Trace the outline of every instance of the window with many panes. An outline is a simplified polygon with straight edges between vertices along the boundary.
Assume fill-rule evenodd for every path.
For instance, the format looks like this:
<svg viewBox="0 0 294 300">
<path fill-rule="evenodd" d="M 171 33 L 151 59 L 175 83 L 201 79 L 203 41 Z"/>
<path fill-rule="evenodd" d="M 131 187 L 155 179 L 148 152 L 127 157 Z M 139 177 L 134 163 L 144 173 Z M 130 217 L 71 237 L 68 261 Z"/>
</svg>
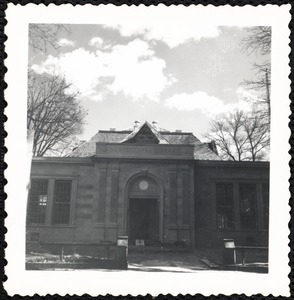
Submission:
<svg viewBox="0 0 294 300">
<path fill-rule="evenodd" d="M 234 204 L 233 189 L 233 185 L 231 184 L 221 183 L 217 183 L 216 186 L 216 202 L 217 228 L 220 229 L 229 229 L 234 228 Z"/>
<path fill-rule="evenodd" d="M 52 223 L 55 224 L 68 224 L 70 220 L 70 216 L 71 194 L 71 188 L 72 184 L 71 180 L 56 180 L 55 182 L 54 191 L 53 208 Z"/>
<path fill-rule="evenodd" d="M 48 195 L 48 180 L 46 179 L 33 179 L 31 182 L 30 197 L 28 213 L 28 222 L 30 223 L 41 224 L 45 224 Z"/>
<path fill-rule="evenodd" d="M 239 184 L 239 189 L 240 211 L 240 227 L 246 229 L 252 229 L 257 227 L 257 195 L 256 184 L 249 184 L 245 183 L 243 184 Z"/>
</svg>

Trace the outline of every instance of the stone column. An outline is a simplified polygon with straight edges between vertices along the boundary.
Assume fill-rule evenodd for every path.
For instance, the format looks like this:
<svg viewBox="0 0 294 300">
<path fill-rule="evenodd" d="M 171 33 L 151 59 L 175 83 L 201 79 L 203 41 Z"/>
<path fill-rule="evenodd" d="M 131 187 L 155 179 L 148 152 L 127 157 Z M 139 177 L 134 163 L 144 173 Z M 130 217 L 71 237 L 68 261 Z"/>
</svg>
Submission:
<svg viewBox="0 0 294 300">
<path fill-rule="evenodd" d="M 99 164 L 99 167 L 97 171 L 98 179 L 98 202 L 97 221 L 99 223 L 105 223 L 105 216 L 106 196 L 106 189 L 107 177 L 106 163 L 102 163 L 104 164 Z"/>
<path fill-rule="evenodd" d="M 169 190 L 170 208 L 170 215 L 169 224 L 176 224 L 177 222 L 177 180 L 177 175 L 176 171 L 171 171 L 169 175 Z"/>
<path fill-rule="evenodd" d="M 93 211 L 92 216 L 92 220 L 93 224 L 96 224 L 98 221 L 98 213 L 100 194 L 99 185 L 100 187 L 100 176 L 98 163 L 95 163 L 94 170 L 94 176 L 93 181 L 94 185 L 93 196 L 93 208 L 92 206 Z"/>
<path fill-rule="evenodd" d="M 111 168 L 112 167 L 109 163 L 108 165 L 106 177 L 106 186 L 105 203 L 105 219 L 104 221 L 107 226 L 110 222 L 110 212 L 111 206 L 110 208 L 111 196 L 112 193 L 111 188 L 112 175 Z"/>
<path fill-rule="evenodd" d="M 118 189 L 117 208 L 117 214 L 116 212 L 117 218 L 117 234 L 120 235 L 125 235 L 127 234 L 125 230 L 124 229 L 124 196 L 125 198 L 124 191 L 124 187 L 123 185 L 121 173 L 118 173 L 118 180 L 117 178 L 118 185 Z"/>
<path fill-rule="evenodd" d="M 190 189 L 189 170 L 187 171 L 183 171 L 182 176 L 183 203 L 182 210 L 182 223 L 188 225 L 190 224 L 190 206 L 189 208 L 190 200 Z"/>
<path fill-rule="evenodd" d="M 117 215 L 118 189 L 118 179 L 119 171 L 116 165 L 111 171 L 111 190 L 110 209 L 110 215 L 109 219 L 110 223 L 117 223 Z"/>
<path fill-rule="evenodd" d="M 176 192 L 177 197 L 176 202 L 177 200 L 177 222 L 178 232 L 179 230 L 179 226 L 180 228 L 183 223 L 183 178 L 182 173 L 180 169 L 178 169 L 177 172 L 177 194 Z M 179 239 L 179 236 L 178 237 Z"/>
</svg>

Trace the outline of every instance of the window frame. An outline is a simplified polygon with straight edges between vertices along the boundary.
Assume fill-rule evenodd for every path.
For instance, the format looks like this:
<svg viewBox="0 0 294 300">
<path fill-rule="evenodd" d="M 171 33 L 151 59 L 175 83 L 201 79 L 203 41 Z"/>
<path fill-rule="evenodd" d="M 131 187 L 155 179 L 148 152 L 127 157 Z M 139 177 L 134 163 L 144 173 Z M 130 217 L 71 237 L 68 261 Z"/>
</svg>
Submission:
<svg viewBox="0 0 294 300">
<path fill-rule="evenodd" d="M 29 191 L 28 196 L 27 215 L 27 224 L 34 225 L 42 225 L 46 224 L 46 216 L 48 208 L 49 192 L 49 186 L 50 182 L 48 178 L 31 178 Z M 33 190 L 32 188 L 33 182 L 37 182 L 35 181 L 47 181 L 47 189 L 46 194 L 47 198 L 46 201 L 46 205 L 41 205 L 39 204 L 41 203 L 45 203 L 42 201 L 40 202 L 40 200 L 36 201 L 33 201 L 32 196 L 33 198 L 32 192 L 33 194 Z M 44 221 L 40 222 L 34 222 L 31 220 L 33 215 L 32 210 L 33 203 L 35 203 L 36 206 L 37 202 L 43 209 L 45 206 Z"/>
<path fill-rule="evenodd" d="M 251 231 L 266 231 L 269 229 L 266 227 L 265 216 L 264 204 L 263 193 L 263 186 L 268 184 L 269 188 L 269 212 L 270 210 L 270 181 L 265 178 L 247 179 L 241 178 L 237 179 L 225 178 L 209 178 L 212 185 L 214 204 L 213 202 L 214 212 L 214 218 L 213 216 L 215 230 L 220 231 L 242 231 L 246 232 Z M 234 214 L 235 226 L 232 228 L 218 228 L 217 219 L 217 202 L 216 185 L 220 183 L 221 184 L 233 184 L 233 192 Z M 241 216 L 240 205 L 241 201 L 240 196 L 240 184 L 254 184 L 256 188 L 256 217 L 256 228 L 245 228 L 241 227 Z"/>
<path fill-rule="evenodd" d="M 75 227 L 75 217 L 74 219 L 76 207 L 77 195 L 78 176 L 58 175 L 59 176 L 41 175 L 37 175 L 33 174 L 30 178 L 30 184 L 32 180 L 43 179 L 48 180 L 48 196 L 47 200 L 46 219 L 45 223 L 41 224 L 29 223 L 29 215 L 30 197 L 28 197 L 27 206 L 27 216 L 26 218 L 28 226 L 33 226 L 46 227 L 50 226 L 51 227 Z M 53 214 L 54 190 L 55 182 L 59 180 L 71 180 L 71 194 L 70 203 L 69 224 L 55 224 L 52 222 Z M 29 194 L 30 196 L 30 191 Z"/>
<path fill-rule="evenodd" d="M 257 183 L 247 182 L 241 182 L 243 183 L 238 183 L 239 203 L 240 224 L 240 229 L 243 230 L 255 230 L 259 229 L 259 218 L 261 218 L 261 216 L 258 210 L 258 185 Z M 242 216 L 246 214 L 244 212 L 242 215 L 242 204 L 244 205 L 242 201 L 242 196 L 241 187 L 248 185 L 246 186 L 252 185 L 253 187 L 254 195 L 253 202 L 254 200 L 253 206 L 249 199 L 249 202 L 248 200 L 249 205 L 249 209 L 253 208 L 254 209 L 253 211 L 254 213 L 252 218 L 254 219 L 254 226 L 251 227 L 247 227 L 242 224 Z M 250 198 L 248 195 L 247 198 Z M 244 201 L 246 200 L 244 197 Z"/>
<path fill-rule="evenodd" d="M 51 223 L 53 225 L 66 225 L 70 224 L 71 220 L 71 212 L 72 192 L 72 180 L 68 179 L 55 179 L 54 182 L 53 204 Z M 61 187 L 59 187 L 59 191 L 58 192 L 57 185 L 57 184 L 62 182 L 66 182 L 68 185 L 67 189 L 65 192 L 61 190 Z M 64 222 L 58 221 L 58 219 L 62 219 L 62 214 L 60 214 L 59 210 L 60 210 L 64 207 L 65 207 L 67 211 L 64 215 L 66 219 L 66 221 Z M 70 195 L 66 195 L 67 201 L 60 201 L 60 197 L 62 197 L 62 194 L 66 194 L 68 191 Z M 60 208 L 56 212 L 56 207 Z"/>
<path fill-rule="evenodd" d="M 230 230 L 234 230 L 236 229 L 235 222 L 235 212 L 234 193 L 234 184 L 231 182 L 216 182 L 215 187 L 215 212 L 216 220 L 215 218 L 216 226 L 217 230 L 224 230 L 222 231 Z M 218 189 L 218 185 L 226 185 L 231 187 L 231 194 L 232 198 L 231 201 L 231 205 L 219 205 L 218 202 L 219 202 L 217 190 Z M 221 208 L 230 209 L 232 217 L 231 226 L 221 227 L 218 226 L 218 209 Z"/>
</svg>

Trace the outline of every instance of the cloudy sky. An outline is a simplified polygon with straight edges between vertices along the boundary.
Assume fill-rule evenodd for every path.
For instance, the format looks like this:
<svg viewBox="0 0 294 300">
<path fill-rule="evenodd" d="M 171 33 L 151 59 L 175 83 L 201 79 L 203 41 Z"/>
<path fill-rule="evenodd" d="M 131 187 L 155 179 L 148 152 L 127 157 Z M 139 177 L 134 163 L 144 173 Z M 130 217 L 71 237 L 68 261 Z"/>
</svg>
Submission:
<svg viewBox="0 0 294 300">
<path fill-rule="evenodd" d="M 173 131 L 177 129 L 192 132 L 201 139 L 208 129 L 210 120 L 216 118 L 218 114 L 239 108 L 248 109 L 248 103 L 243 99 L 251 95 L 239 85 L 242 80 L 254 78 L 257 72 L 252 68 L 252 63 L 263 61 L 265 57 L 260 57 L 255 54 L 249 55 L 242 52 L 241 40 L 247 35 L 245 28 L 235 27 L 210 27 L 192 26 L 188 19 L 186 24 L 174 22 L 166 23 L 147 21 L 140 25 L 132 23 L 120 23 L 96 25 L 69 25 L 71 33 L 61 32 L 57 38 L 60 46 L 59 51 L 49 48 L 45 54 L 30 50 L 29 55 L 29 67 L 38 73 L 59 73 L 72 83 L 72 91 L 79 91 L 79 97 L 82 104 L 88 111 L 87 124 L 80 139 L 88 139 L 100 129 L 116 128 L 123 129 L 132 126 L 135 120 L 151 122 L 155 119 L 160 127 Z"/>
</svg>

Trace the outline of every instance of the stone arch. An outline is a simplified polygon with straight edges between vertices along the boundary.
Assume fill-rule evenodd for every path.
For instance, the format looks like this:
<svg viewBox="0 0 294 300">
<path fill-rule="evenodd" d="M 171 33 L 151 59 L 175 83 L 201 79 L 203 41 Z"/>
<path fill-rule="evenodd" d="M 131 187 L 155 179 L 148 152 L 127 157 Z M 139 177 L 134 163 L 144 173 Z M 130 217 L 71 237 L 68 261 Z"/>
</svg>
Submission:
<svg viewBox="0 0 294 300">
<path fill-rule="evenodd" d="M 134 174 L 130 176 L 126 182 L 124 189 L 124 201 L 123 228 L 126 235 L 130 234 L 129 233 L 129 213 L 130 199 L 135 195 L 139 198 L 144 198 L 144 191 L 140 195 L 132 194 L 134 185 L 139 181 L 143 181 L 145 180 L 149 182 L 154 182 L 157 188 L 157 191 L 153 191 L 154 193 L 150 193 L 146 192 L 146 198 L 156 198 L 158 203 L 158 229 L 159 233 L 158 235 L 158 239 L 161 243 L 163 240 L 163 227 L 164 221 L 163 216 L 164 216 L 163 212 L 163 208 L 164 190 L 163 185 L 161 181 L 158 177 L 151 173 L 147 171 L 142 171 Z"/>
</svg>

